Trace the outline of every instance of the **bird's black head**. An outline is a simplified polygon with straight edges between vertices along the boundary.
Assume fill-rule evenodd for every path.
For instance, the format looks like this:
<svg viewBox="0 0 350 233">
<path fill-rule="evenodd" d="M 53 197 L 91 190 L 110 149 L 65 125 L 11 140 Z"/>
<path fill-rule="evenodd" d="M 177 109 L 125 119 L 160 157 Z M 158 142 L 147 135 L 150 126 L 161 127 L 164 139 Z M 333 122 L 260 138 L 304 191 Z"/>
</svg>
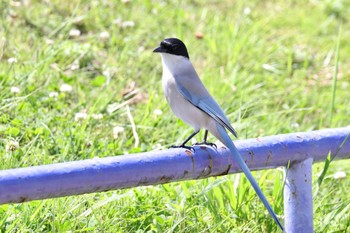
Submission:
<svg viewBox="0 0 350 233">
<path fill-rule="evenodd" d="M 160 53 L 166 53 L 176 55 L 183 56 L 189 59 L 189 57 L 185 44 L 180 40 L 176 38 L 166 38 L 168 39 L 164 39 L 160 44 L 160 46 L 153 50 L 153 52 Z"/>
</svg>

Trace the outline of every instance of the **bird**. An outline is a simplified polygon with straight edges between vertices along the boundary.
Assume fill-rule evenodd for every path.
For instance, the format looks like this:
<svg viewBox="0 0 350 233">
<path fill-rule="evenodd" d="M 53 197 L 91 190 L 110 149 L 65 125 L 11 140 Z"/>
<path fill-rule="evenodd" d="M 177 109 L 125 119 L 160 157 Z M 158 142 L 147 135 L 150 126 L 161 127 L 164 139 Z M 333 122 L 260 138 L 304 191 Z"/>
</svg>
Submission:
<svg viewBox="0 0 350 233">
<path fill-rule="evenodd" d="M 257 194 L 276 223 L 284 233 L 284 228 L 264 195 L 229 135 L 228 132 L 232 133 L 237 138 L 237 134 L 222 109 L 210 94 L 200 79 L 190 60 L 186 45 L 179 38 L 166 38 L 160 42 L 159 46 L 152 51 L 155 53 L 160 53 L 162 60 L 162 88 L 166 99 L 173 113 L 184 122 L 193 127 L 194 131 L 184 142 L 176 147 L 192 148 L 186 146 L 187 142 L 193 137 L 200 132 L 201 129 L 205 129 L 204 139 L 201 144 L 213 145 L 207 142 L 208 131 L 213 135 L 227 147 L 251 184 Z"/>
</svg>

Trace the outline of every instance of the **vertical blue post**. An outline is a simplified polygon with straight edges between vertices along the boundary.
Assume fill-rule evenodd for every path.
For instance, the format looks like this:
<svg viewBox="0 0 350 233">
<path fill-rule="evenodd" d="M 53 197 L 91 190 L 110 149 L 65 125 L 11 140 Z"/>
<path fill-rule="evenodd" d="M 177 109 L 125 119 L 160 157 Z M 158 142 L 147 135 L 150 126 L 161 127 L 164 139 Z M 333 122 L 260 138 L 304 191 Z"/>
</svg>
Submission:
<svg viewBox="0 0 350 233">
<path fill-rule="evenodd" d="M 299 162 L 292 163 L 290 167 L 287 171 L 286 178 L 286 183 L 284 189 L 284 201 L 285 223 L 285 231 L 288 233 L 313 233 L 313 213 L 312 184 L 312 163 L 314 159 L 310 158 L 303 161 Z"/>
</svg>

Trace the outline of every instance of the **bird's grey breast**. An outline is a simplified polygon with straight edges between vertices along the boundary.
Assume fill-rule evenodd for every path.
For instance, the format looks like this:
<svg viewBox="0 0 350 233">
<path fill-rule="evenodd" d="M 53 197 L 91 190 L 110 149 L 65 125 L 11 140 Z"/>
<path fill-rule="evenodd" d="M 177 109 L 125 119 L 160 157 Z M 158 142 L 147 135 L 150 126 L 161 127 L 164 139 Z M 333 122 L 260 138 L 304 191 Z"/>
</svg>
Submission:
<svg viewBox="0 0 350 233">
<path fill-rule="evenodd" d="M 162 86 L 164 94 L 171 108 L 173 109 L 175 102 L 181 98 L 183 98 L 179 92 L 177 88 L 176 81 L 172 73 L 168 72 L 170 71 L 166 69 L 163 70 L 162 81 Z"/>
</svg>

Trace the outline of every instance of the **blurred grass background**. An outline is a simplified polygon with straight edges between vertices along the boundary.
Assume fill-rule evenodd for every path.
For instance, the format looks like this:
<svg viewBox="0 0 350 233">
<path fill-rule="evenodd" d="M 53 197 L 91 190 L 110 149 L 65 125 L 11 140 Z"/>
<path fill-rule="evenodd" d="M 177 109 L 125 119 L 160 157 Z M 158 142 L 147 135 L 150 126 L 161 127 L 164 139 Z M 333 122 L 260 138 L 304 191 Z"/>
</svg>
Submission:
<svg viewBox="0 0 350 233">
<path fill-rule="evenodd" d="M 152 1 L 148 0 L 96 1 L 73 0 L 69 1 L 36 1 L 32 0 L 14 1 L 0 1 L 0 168 L 5 169 L 124 154 L 163 149 L 182 141 L 193 130 L 173 116 L 161 92 L 161 59 L 151 52 L 165 37 L 178 37 L 186 43 L 193 63 L 206 86 L 225 111 L 241 139 L 262 136 L 350 125 L 349 91 L 350 85 L 350 2 L 346 0 L 274 1 Z M 0 232 L 274 232 L 279 230 L 242 175 L 231 175 L 198 181 L 191 181 L 71 197 L 0 206 Z M 315 232 L 350 232 L 349 197 L 346 191 L 350 184 L 350 178 L 333 175 L 349 171 L 350 163 L 346 160 L 332 163 L 323 183 L 314 199 Z M 283 204 L 282 191 L 284 176 L 283 170 L 267 170 L 253 173 L 276 211 L 283 220 Z M 314 168 L 314 179 L 318 177 L 324 165 L 318 163 Z M 136 126 L 136 135 L 132 130 L 133 122 Z"/>
</svg>

